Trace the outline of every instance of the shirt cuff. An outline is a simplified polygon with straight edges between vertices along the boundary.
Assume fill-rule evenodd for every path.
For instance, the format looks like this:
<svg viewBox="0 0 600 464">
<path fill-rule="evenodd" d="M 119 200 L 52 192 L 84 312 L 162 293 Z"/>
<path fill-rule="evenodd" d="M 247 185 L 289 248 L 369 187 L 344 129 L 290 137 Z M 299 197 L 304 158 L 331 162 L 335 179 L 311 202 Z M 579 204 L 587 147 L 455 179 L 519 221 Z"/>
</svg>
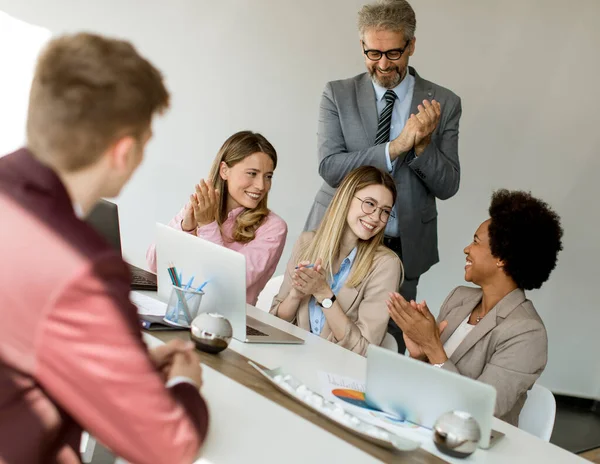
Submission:
<svg viewBox="0 0 600 464">
<path fill-rule="evenodd" d="M 176 385 L 183 383 L 187 383 L 193 386 L 197 389 L 199 389 L 198 385 L 191 379 L 187 377 L 183 376 L 177 376 L 168 380 L 165 385 L 167 388 L 171 388 L 175 386 Z"/>
<path fill-rule="evenodd" d="M 193 229 L 189 230 L 185 230 L 183 227 L 183 218 L 178 224 L 180 230 L 186 233 L 193 234 L 194 234 L 195 236 L 197 227 Z"/>
<path fill-rule="evenodd" d="M 389 149 L 390 142 L 388 142 L 387 144 L 386 142 L 385 149 L 386 163 L 389 174 L 390 173 L 394 170 L 393 169 L 394 163 L 390 160 Z"/>
</svg>

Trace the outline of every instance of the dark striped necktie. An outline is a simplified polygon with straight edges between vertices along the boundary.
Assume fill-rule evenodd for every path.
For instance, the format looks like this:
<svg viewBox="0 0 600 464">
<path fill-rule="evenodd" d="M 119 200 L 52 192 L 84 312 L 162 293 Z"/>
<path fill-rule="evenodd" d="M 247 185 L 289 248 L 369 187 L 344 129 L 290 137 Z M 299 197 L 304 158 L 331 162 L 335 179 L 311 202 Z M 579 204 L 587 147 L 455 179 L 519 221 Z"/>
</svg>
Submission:
<svg viewBox="0 0 600 464">
<path fill-rule="evenodd" d="M 377 133 L 375 143 L 377 145 L 388 142 L 390 137 L 390 131 L 391 121 L 394 103 L 397 97 L 394 91 L 390 90 L 387 90 L 384 96 L 386 101 L 386 105 L 380 115 L 379 118 Z"/>
</svg>

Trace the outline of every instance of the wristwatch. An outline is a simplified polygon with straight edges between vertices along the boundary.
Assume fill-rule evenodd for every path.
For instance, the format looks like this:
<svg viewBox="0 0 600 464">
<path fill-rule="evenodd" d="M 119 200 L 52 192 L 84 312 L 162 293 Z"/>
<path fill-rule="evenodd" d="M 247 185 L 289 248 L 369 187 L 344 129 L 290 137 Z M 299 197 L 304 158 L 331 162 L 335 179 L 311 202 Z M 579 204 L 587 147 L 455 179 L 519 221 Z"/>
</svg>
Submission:
<svg viewBox="0 0 600 464">
<path fill-rule="evenodd" d="M 336 300 L 336 296 L 334 295 L 330 298 L 326 298 L 324 299 L 320 302 L 317 301 L 317 304 L 325 309 L 327 309 L 331 308 L 333 304 Z"/>
</svg>

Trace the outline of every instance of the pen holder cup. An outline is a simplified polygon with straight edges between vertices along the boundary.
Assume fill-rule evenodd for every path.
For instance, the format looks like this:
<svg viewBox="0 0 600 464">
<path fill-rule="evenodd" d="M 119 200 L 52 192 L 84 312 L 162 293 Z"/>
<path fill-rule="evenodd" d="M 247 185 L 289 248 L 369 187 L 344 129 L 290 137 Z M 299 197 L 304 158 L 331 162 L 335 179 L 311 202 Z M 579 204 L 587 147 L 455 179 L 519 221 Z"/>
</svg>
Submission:
<svg viewBox="0 0 600 464">
<path fill-rule="evenodd" d="M 169 299 L 165 315 L 164 320 L 173 325 L 189 328 L 192 320 L 198 315 L 201 302 L 204 292 L 192 289 L 188 289 L 181 287 L 173 286 Z"/>
</svg>

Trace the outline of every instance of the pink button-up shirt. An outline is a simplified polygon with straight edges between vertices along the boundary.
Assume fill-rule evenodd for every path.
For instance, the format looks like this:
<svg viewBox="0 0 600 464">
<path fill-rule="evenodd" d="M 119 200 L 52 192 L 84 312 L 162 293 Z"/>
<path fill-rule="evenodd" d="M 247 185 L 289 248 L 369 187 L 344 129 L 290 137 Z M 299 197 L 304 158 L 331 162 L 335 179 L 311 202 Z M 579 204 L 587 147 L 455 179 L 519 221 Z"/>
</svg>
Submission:
<svg viewBox="0 0 600 464">
<path fill-rule="evenodd" d="M 271 211 L 263 223 L 257 230 L 253 241 L 246 243 L 242 243 L 225 240 L 224 237 L 231 237 L 236 218 L 244 210 L 242 206 L 231 211 L 220 229 L 216 221 L 190 232 L 195 233 L 197 236 L 243 254 L 246 259 L 247 304 L 255 305 L 259 294 L 273 275 L 284 248 L 287 234 L 287 226 L 284 220 Z M 157 272 L 155 243 L 148 248 L 146 258 L 149 267 L 153 272 Z M 184 215 L 185 207 L 167 224 L 172 228 L 182 230 L 181 225 Z"/>
</svg>

